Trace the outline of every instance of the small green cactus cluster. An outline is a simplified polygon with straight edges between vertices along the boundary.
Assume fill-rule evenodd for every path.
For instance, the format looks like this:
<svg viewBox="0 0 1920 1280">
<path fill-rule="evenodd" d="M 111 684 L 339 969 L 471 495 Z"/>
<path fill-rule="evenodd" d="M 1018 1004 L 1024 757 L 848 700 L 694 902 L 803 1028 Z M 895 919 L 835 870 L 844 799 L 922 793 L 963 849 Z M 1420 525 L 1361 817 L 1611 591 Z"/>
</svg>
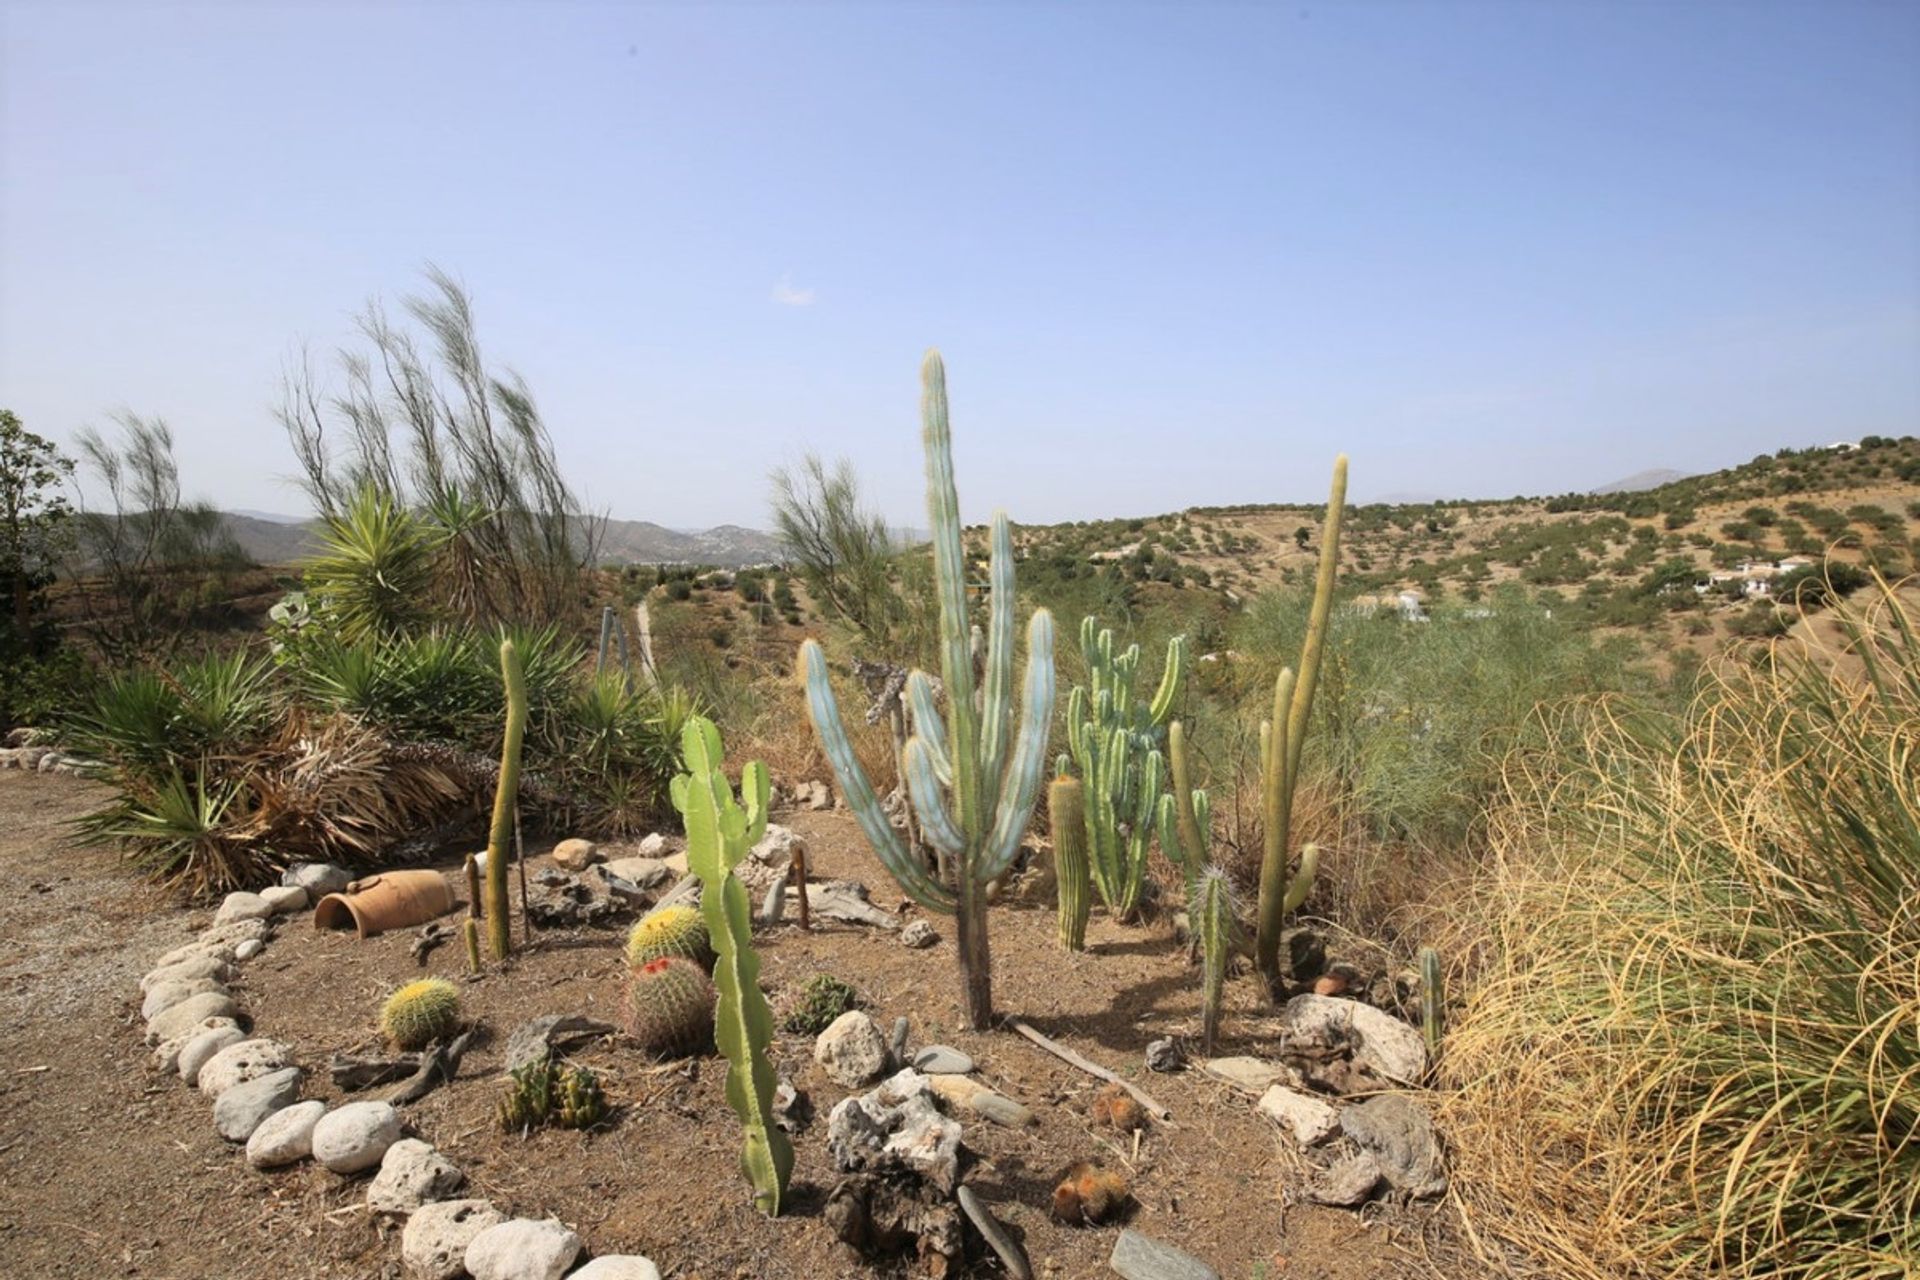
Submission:
<svg viewBox="0 0 1920 1280">
<path fill-rule="evenodd" d="M 656 959 L 670 957 L 686 958 L 710 972 L 715 956 L 708 929 L 699 910 L 688 905 L 672 905 L 653 912 L 635 924 L 628 937 L 626 955 L 630 966 L 637 969 Z"/>
<path fill-rule="evenodd" d="M 551 1124 L 570 1129 L 589 1129 L 607 1116 L 606 1099 L 593 1072 L 585 1068 L 539 1060 L 522 1066 L 511 1073 L 507 1091 L 498 1104 L 497 1114 L 505 1131 L 523 1131 Z"/>
<path fill-rule="evenodd" d="M 635 967 L 629 973 L 623 1005 L 623 1020 L 627 1033 L 648 1052 L 667 1058 L 697 1052 L 712 1043 L 716 993 L 703 968 L 691 960 L 676 956 L 660 956 Z"/>
<path fill-rule="evenodd" d="M 391 994 L 382 1006 L 379 1017 L 379 1031 L 395 1048 L 408 1051 L 418 1050 L 451 1033 L 460 1023 L 459 993 L 452 983 L 440 978 L 428 978 L 409 983 Z"/>
<path fill-rule="evenodd" d="M 859 1003 L 858 993 L 850 986 L 831 974 L 814 974 L 803 986 L 796 1002 L 783 1020 L 783 1029 L 790 1033 L 817 1036 L 843 1014 L 855 1008 Z"/>
</svg>

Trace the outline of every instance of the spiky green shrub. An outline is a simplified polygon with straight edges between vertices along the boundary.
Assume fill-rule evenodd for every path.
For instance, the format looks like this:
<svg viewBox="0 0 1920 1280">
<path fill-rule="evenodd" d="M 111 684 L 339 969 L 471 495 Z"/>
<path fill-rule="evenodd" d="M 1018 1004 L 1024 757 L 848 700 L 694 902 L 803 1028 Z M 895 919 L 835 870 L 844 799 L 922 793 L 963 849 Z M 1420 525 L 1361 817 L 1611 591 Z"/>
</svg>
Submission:
<svg viewBox="0 0 1920 1280">
<path fill-rule="evenodd" d="M 367 484 L 354 492 L 340 508 L 322 512 L 319 551 L 303 568 L 308 590 L 348 643 L 398 634 L 419 619 L 434 583 L 433 566 L 435 538 L 431 529 L 391 495 Z"/>
<path fill-rule="evenodd" d="M 715 991 L 705 972 L 692 960 L 672 956 L 655 958 L 627 972 L 622 1007 L 624 1029 L 646 1051 L 661 1056 L 679 1056 L 700 1051 L 711 1043 L 714 1027 Z"/>
<path fill-rule="evenodd" d="M 1463 934 L 1455 952 L 1483 956 L 1448 1030 L 1443 1075 L 1459 1085 L 1444 1118 L 1456 1180 L 1477 1236 L 1531 1252 L 1543 1272 L 1589 1280 L 1707 1276 L 1791 1280 L 1905 1280 L 1920 1271 L 1920 766 L 1920 636 L 1904 599 L 1882 584 L 1869 600 L 1836 604 L 1833 641 L 1781 641 L 1756 664 L 1722 664 L 1683 712 L 1606 698 L 1553 713 L 1561 729 L 1510 760 L 1486 878 L 1451 914 Z"/>
<path fill-rule="evenodd" d="M 418 1050 L 448 1035 L 458 1026 L 460 1018 L 460 1002 L 457 988 L 451 982 L 438 978 L 426 978 L 405 985 L 392 993 L 383 1004 L 379 1016 L 379 1030 L 389 1043 L 401 1050 Z"/>
<path fill-rule="evenodd" d="M 677 957 L 689 960 L 708 970 L 713 966 L 714 954 L 707 926 L 699 910 L 691 906 L 676 904 L 659 909 L 642 918 L 630 930 L 626 946 L 626 955 L 630 965 L 637 968 L 662 957 Z"/>
<path fill-rule="evenodd" d="M 782 1022 L 783 1029 L 789 1033 L 817 1036 L 843 1014 L 857 1007 L 860 1003 L 857 991 L 834 975 L 821 973 L 812 975 L 802 987 Z"/>
</svg>

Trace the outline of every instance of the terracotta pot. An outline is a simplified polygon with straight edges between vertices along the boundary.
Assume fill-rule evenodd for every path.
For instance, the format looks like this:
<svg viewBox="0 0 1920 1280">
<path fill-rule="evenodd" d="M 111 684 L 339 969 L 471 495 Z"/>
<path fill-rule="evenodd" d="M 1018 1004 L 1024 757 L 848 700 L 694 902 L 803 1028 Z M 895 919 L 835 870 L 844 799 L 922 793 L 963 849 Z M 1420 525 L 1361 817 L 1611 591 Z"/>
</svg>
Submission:
<svg viewBox="0 0 1920 1280">
<path fill-rule="evenodd" d="M 452 909 L 456 902 L 452 887 L 441 873 L 433 870 L 408 870 L 382 873 L 351 883 L 345 892 L 327 895 L 315 906 L 314 921 L 315 929 L 355 929 L 360 938 L 372 937 L 389 930 L 406 928 L 426 922 Z"/>
</svg>

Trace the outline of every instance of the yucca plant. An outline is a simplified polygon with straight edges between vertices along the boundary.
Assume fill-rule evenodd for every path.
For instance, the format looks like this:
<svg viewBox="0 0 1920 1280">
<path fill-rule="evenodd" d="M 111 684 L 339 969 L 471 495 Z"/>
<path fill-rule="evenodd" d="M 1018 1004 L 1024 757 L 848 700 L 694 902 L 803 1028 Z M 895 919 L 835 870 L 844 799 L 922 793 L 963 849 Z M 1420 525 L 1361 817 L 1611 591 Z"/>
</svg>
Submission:
<svg viewBox="0 0 1920 1280">
<path fill-rule="evenodd" d="M 1508 764 L 1508 806 L 1497 816 L 1494 873 L 1460 919 L 1483 919 L 1491 936 L 1461 938 L 1491 962 L 1469 985 L 1442 1066 L 1460 1085 L 1447 1124 L 1476 1234 L 1528 1250 L 1553 1274 L 1588 1278 L 1717 1276 L 1884 1280 L 1920 1274 L 1920 648 L 1907 602 L 1882 583 L 1869 609 L 1837 608 L 1841 640 L 1830 649 L 1783 639 L 1753 665 L 1729 663 L 1712 674 L 1687 710 L 1669 714 L 1607 699 L 1558 711 L 1540 750 L 1518 753 Z"/>
<path fill-rule="evenodd" d="M 180 689 L 155 670 L 142 668 L 111 674 L 99 683 L 85 706 L 70 718 L 66 736 L 78 752 L 106 762 L 129 774 L 148 775 L 169 770 L 179 744 L 176 733 L 185 711 Z"/>
<path fill-rule="evenodd" d="M 120 847 L 127 861 L 155 883 L 188 897 L 216 894 L 259 883 L 277 861 L 257 843 L 236 836 L 236 824 L 244 816 L 246 788 L 238 782 L 209 782 L 202 770 L 170 770 L 151 783 L 130 782 L 115 802 L 75 823 L 84 840 Z"/>
<path fill-rule="evenodd" d="M 435 537 L 433 531 L 388 492 L 363 484 L 341 508 L 322 513 L 319 552 L 303 566 L 306 585 L 344 641 L 354 643 L 399 633 L 421 619 L 434 587 Z"/>
</svg>

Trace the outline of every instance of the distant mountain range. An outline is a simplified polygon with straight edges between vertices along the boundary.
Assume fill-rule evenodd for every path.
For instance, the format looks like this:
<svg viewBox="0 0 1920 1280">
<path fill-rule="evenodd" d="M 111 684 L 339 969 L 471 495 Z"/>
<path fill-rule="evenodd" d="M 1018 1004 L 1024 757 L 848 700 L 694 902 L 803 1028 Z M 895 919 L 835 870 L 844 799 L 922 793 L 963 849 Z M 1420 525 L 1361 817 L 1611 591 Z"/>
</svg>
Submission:
<svg viewBox="0 0 1920 1280">
<path fill-rule="evenodd" d="M 608 520 L 604 527 L 600 556 L 603 562 L 618 564 L 700 564 L 732 568 L 778 561 L 784 557 L 783 544 L 771 533 L 734 525 L 724 525 L 702 530 L 674 530 L 646 521 Z M 224 512 L 226 524 L 247 554 L 260 564 L 288 564 L 313 555 L 318 548 L 316 521 L 256 511 Z"/>
<path fill-rule="evenodd" d="M 1593 489 L 1589 492 L 1599 495 L 1621 493 L 1637 492 L 1654 489 L 1688 477 L 1691 473 L 1668 469 L 1652 469 L 1642 471 Z"/>
</svg>

